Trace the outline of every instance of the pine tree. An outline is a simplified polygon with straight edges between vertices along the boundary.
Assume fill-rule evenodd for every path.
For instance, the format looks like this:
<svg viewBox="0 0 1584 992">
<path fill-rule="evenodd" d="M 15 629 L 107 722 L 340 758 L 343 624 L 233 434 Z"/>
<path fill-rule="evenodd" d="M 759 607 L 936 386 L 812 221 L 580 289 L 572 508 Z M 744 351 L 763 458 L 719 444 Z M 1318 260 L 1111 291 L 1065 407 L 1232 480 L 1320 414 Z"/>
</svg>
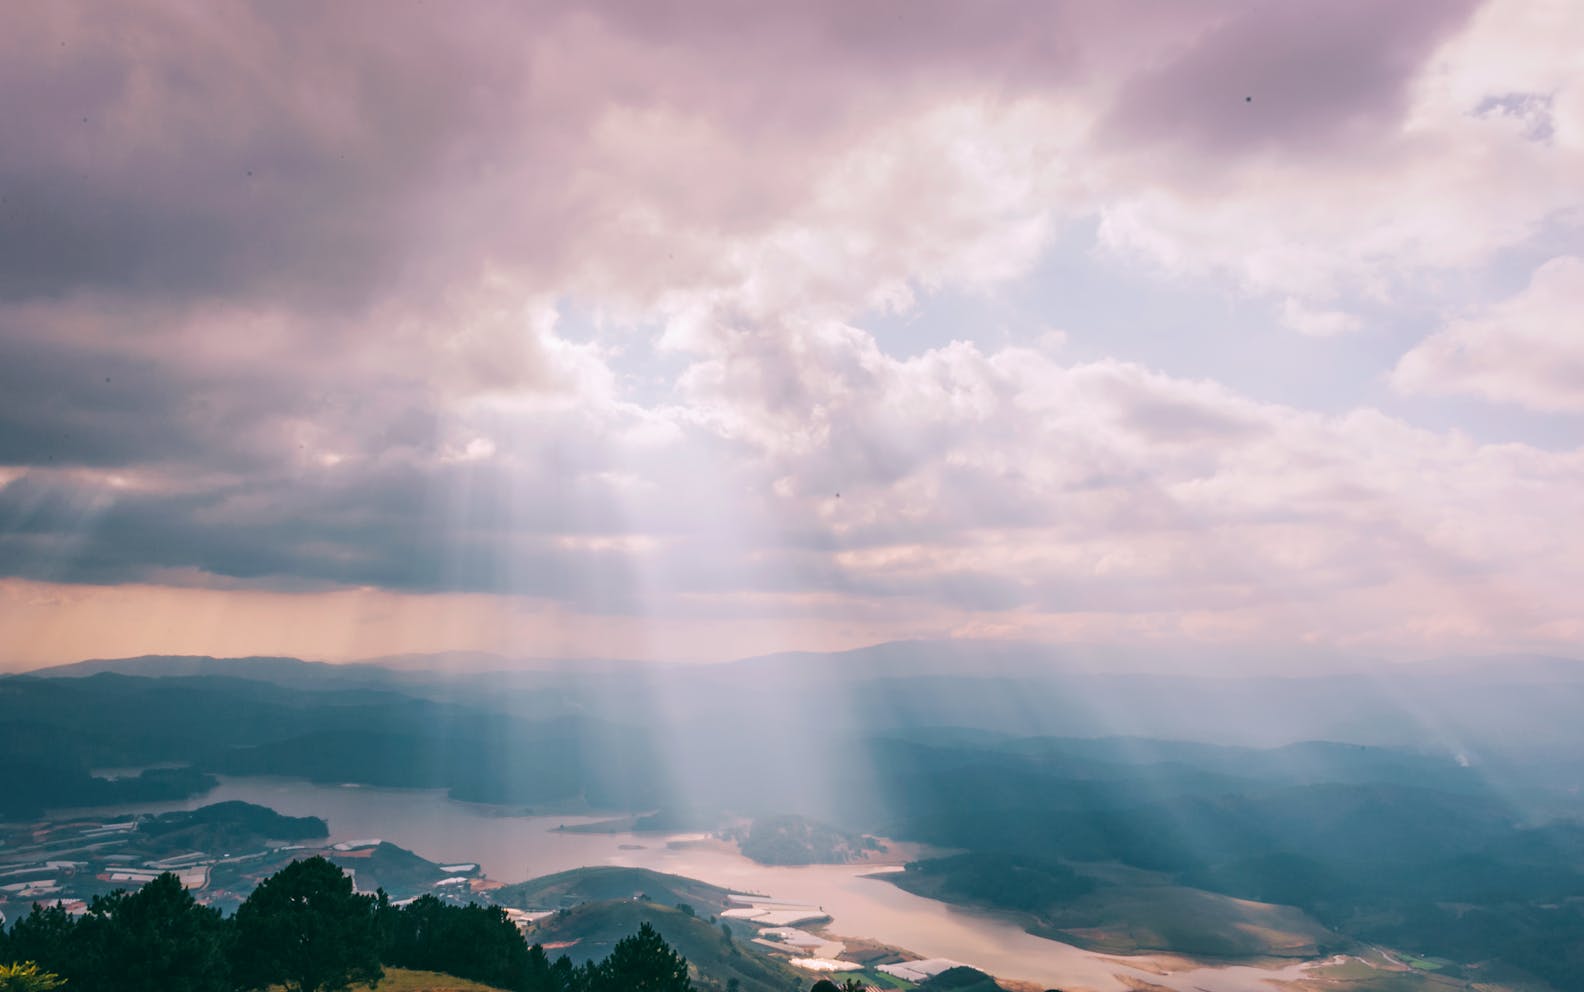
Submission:
<svg viewBox="0 0 1584 992">
<path fill-rule="evenodd" d="M 334 864 L 319 856 L 294 862 L 261 883 L 239 908 L 234 916 L 235 942 L 233 962 L 236 979 L 243 988 L 257 989 L 280 983 L 293 992 L 332 992 L 345 989 L 354 982 L 375 982 L 384 975 L 380 962 L 380 931 L 375 897 L 354 893 L 351 880 Z"/>
<path fill-rule="evenodd" d="M 688 974 L 688 962 L 671 948 L 649 923 L 644 923 L 636 933 L 619 941 L 608 958 L 595 970 L 589 992 L 694 992 Z"/>
<path fill-rule="evenodd" d="M 231 985 L 224 945 L 225 923 L 219 911 L 198 904 L 175 875 L 167 871 L 134 892 L 119 891 L 95 898 L 76 930 L 76 953 L 94 964 L 92 981 L 72 980 L 70 988 L 84 992 L 102 989 L 118 992 L 229 992 Z"/>
</svg>

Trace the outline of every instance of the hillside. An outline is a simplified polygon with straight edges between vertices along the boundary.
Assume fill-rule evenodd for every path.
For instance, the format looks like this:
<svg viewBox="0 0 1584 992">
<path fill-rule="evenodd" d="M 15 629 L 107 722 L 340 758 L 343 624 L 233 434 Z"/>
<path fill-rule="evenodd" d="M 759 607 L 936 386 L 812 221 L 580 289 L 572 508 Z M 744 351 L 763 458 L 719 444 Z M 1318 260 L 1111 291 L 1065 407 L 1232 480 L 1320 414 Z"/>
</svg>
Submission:
<svg viewBox="0 0 1584 992">
<path fill-rule="evenodd" d="M 570 870 L 503 887 L 491 893 L 493 900 L 500 905 L 526 909 L 562 909 L 593 902 L 646 900 L 651 903 L 664 906 L 689 905 L 701 916 L 715 915 L 728 907 L 729 890 L 692 879 L 645 869 L 607 866 L 596 866 Z"/>
<path fill-rule="evenodd" d="M 746 827 L 727 832 L 726 836 L 737 841 L 743 855 L 761 864 L 775 865 L 845 864 L 861 861 L 882 849 L 882 845 L 872 837 L 848 832 L 794 814 L 785 814 L 780 816 L 756 818 Z"/>
<path fill-rule="evenodd" d="M 241 851 L 256 848 L 267 842 L 298 842 L 322 839 L 328 836 L 328 826 L 322 818 L 286 816 L 267 808 L 234 800 L 204 806 L 192 811 L 172 812 L 155 815 L 139 821 L 137 831 L 148 838 L 151 849 L 162 853 L 198 850 L 217 851 Z"/>
<path fill-rule="evenodd" d="M 1016 914 L 1029 932 L 1106 953 L 1127 954 L 1161 951 L 1224 959 L 1268 957 L 1312 958 L 1345 946 L 1348 942 L 1296 908 L 1240 899 L 1172 883 L 1167 876 L 1118 865 L 1085 865 L 1076 871 L 1062 864 L 1014 855 L 968 854 L 908 864 L 906 872 L 884 875 L 887 880 L 919 895 Z"/>
<path fill-rule="evenodd" d="M 1478 666 L 1446 674 L 1486 704 L 1483 714 L 1445 712 L 1449 746 L 1365 747 L 1377 715 L 1401 690 L 1433 712 L 1444 689 L 1401 672 L 1386 697 L 1348 675 L 1309 679 L 1139 679 L 1035 669 L 901 679 L 874 665 L 731 665 L 663 672 L 651 680 L 539 673 L 472 679 L 473 689 L 444 698 L 336 683 L 331 669 L 266 660 L 253 667 L 296 672 L 323 683 L 313 693 L 221 674 L 232 661 L 192 666 L 197 673 L 152 678 L 105 671 L 78 678 L 0 678 L 0 810 L 22 819 L 40 808 L 172 798 L 204 792 L 218 775 L 279 775 L 332 783 L 441 788 L 454 797 L 516 806 L 625 812 L 605 828 L 679 825 L 691 811 L 717 810 L 757 823 L 742 850 L 764 861 L 846 860 L 865 834 L 985 855 L 1007 855 L 1061 864 L 1120 864 L 1161 874 L 1172 886 L 1149 892 L 1107 887 L 1082 901 L 1008 905 L 980 868 L 931 882 L 944 899 L 1035 913 L 1029 926 L 1061 931 L 1095 946 L 1148 946 L 1222 954 L 1269 952 L 1268 929 L 1289 949 L 1331 942 L 1299 920 L 1241 921 L 1236 899 L 1291 906 L 1346 937 L 1463 960 L 1517 964 L 1574 989 L 1584 968 L 1567 955 L 1584 909 L 1584 843 L 1576 750 L 1556 745 L 1571 729 L 1584 689 L 1561 662 L 1518 674 L 1557 680 L 1495 684 L 1499 671 Z M 1151 732 L 1197 738 L 1186 741 L 1128 736 L 1130 722 L 1159 713 L 1165 696 L 1209 727 L 1238 724 L 1238 713 L 1307 714 L 1363 693 L 1357 724 L 1337 741 L 1290 739 L 1319 729 L 1295 717 L 1276 748 L 1246 747 L 1164 718 Z M 545 880 L 501 894 L 506 904 L 538 909 L 647 894 L 658 905 L 688 904 L 707 917 L 724 896 L 662 879 L 613 876 Z M 1551 740 L 1511 733 L 1503 756 L 1476 747 L 1509 719 L 1551 730 Z M 349 866 L 393 889 L 406 870 L 393 861 Z M 1095 705 L 1128 718 L 1092 739 Z M 1038 697 L 1037 725 L 1000 710 Z M 141 776 L 94 776 L 101 768 L 146 769 Z M 842 722 L 846 710 L 864 714 L 861 732 Z M 899 665 L 923 647 L 893 650 Z M 421 871 L 408 890 L 433 882 Z M 1215 940 L 1211 920 L 1230 928 Z M 828 698 L 851 700 L 831 713 Z"/>
<path fill-rule="evenodd" d="M 1045 910 L 1042 925 L 1031 927 L 1030 932 L 1108 953 L 1169 952 L 1216 959 L 1280 957 L 1307 960 L 1343 949 L 1353 942 L 1329 930 L 1300 909 L 1234 898 L 1157 879 L 1106 884 L 1066 905 Z M 1146 876 L 1150 874 L 1125 870 L 1128 875 Z"/>
<path fill-rule="evenodd" d="M 688 961 L 695 985 L 701 989 L 725 989 L 734 978 L 741 992 L 784 992 L 793 986 L 806 987 L 812 980 L 748 946 L 745 926 L 736 930 L 658 903 L 629 899 L 586 903 L 537 922 L 526 935 L 530 943 L 541 943 L 552 956 L 567 955 L 576 963 L 608 957 L 616 943 L 647 922 Z"/>
<path fill-rule="evenodd" d="M 916 987 L 919 992 L 1002 992 L 1002 987 L 990 975 L 967 966 L 959 966 L 942 972 L 928 979 Z"/>
<path fill-rule="evenodd" d="M 233 658 L 181 655 L 145 655 L 118 659 L 92 659 L 34 670 L 30 675 L 48 678 L 83 678 L 106 673 L 144 677 L 186 677 L 216 675 L 285 684 L 320 683 L 343 680 L 369 667 L 356 665 L 336 666 L 289 657 L 255 656 Z"/>
</svg>

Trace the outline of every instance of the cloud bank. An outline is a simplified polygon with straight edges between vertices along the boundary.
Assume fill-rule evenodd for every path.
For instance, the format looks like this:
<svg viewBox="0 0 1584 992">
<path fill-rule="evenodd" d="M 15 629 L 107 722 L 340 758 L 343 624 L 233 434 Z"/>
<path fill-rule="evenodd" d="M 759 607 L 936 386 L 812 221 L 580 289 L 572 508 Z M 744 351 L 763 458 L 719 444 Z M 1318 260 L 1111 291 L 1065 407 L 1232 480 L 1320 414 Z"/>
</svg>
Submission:
<svg viewBox="0 0 1584 992">
<path fill-rule="evenodd" d="M 11 134 L 0 157 L 0 578 L 9 664 L 207 644 L 335 657 L 420 647 L 690 657 L 950 634 L 1137 643 L 1315 644 L 1400 654 L 1478 647 L 1571 648 L 1584 632 L 1575 596 L 1584 541 L 1571 533 L 1581 487 L 1584 152 L 1584 19 L 1570 3 L 1335 3 L 1323 11 L 1261 4 L 819 4 L 751 11 L 736 4 L 253 5 L 27 5 L 6 12 L 0 39 L 0 97 Z M 1208 303 L 1175 314 L 1179 339 L 1121 346 L 1075 312 L 1051 265 L 1118 273 L 1172 293 L 1186 286 L 1256 316 L 1233 327 Z M 1385 388 L 1327 406 L 1240 391 L 1236 336 L 1334 347 L 1347 378 Z M 1448 424 L 1434 396 L 1563 418 L 1495 437 L 1477 404 Z M 1176 349 L 1233 336 L 1224 376 L 1174 368 Z"/>
</svg>

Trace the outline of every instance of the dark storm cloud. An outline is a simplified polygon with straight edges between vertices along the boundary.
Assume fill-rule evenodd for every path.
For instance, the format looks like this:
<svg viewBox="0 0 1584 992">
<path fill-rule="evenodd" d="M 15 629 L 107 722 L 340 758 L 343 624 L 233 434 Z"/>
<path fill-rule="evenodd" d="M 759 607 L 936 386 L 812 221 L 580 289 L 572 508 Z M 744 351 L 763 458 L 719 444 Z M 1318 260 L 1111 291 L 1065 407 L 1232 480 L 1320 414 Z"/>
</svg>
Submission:
<svg viewBox="0 0 1584 992">
<path fill-rule="evenodd" d="M 810 611 L 881 600 L 901 612 L 1083 610 L 1248 604 L 1260 591 L 1248 574 L 1305 575 L 1354 590 L 1377 580 L 1329 563 L 1366 556 L 1380 499 L 1329 499 L 1337 477 L 1381 475 L 1380 425 L 1338 425 L 1267 406 L 1112 360 L 1071 366 L 1030 351 L 960 341 L 901 361 L 858 327 L 874 309 L 907 310 L 936 290 L 989 294 L 1033 265 L 1054 225 L 1097 215 L 1146 186 L 1172 196 L 1205 161 L 1231 172 L 1297 154 L 1320 164 L 1290 180 L 1304 194 L 1327 184 L 1326 157 L 1399 120 L 1416 73 L 1469 9 L 1465 2 L 1375 5 L 995 3 L 262 4 L 149 2 L 132 5 L 12 4 L 0 21 L 0 576 L 78 582 L 518 593 L 585 610 L 666 616 L 796 599 Z M 1280 234 L 1238 241 L 1257 209 L 1220 224 L 1162 227 L 1143 206 L 1130 215 L 1142 243 L 1237 253 L 1286 273 L 1348 254 Z M 1441 516 L 1468 457 L 1416 436 L 1389 441 L 1392 453 L 1434 448 L 1441 462 L 1398 483 L 1429 490 L 1414 517 L 1462 540 L 1496 515 Z M 960 334 L 997 341 L 995 306 L 984 306 Z M 1423 245 L 1427 228 L 1379 214 L 1375 225 Z M 666 341 L 625 360 L 627 323 Z M 1245 567 L 1233 560 L 1247 545 L 1270 555 Z"/>
<path fill-rule="evenodd" d="M 1186 40 L 1178 54 L 1153 71 L 1140 74 L 1127 84 L 1105 127 L 1115 136 L 1137 143 L 1169 142 L 1218 158 L 1265 151 L 1293 154 L 1340 151 L 1337 145 L 1395 125 L 1406 102 L 1409 85 L 1435 47 L 1467 20 L 1479 0 L 1406 0 L 1385 4 L 1359 0 L 1323 4 L 1259 3 L 1226 8 L 1219 22 Z"/>
<path fill-rule="evenodd" d="M 260 469 L 286 457 L 289 438 L 280 430 L 282 418 L 296 413 L 310 416 L 325 411 L 325 399 L 300 379 L 279 375 L 275 369 L 239 364 L 220 374 L 183 365 L 180 353 L 163 357 L 55 335 L 13 315 L 0 314 L 0 391 L 7 399 L 0 407 L 0 464 L 66 467 L 124 468 L 178 464 L 193 473 L 234 473 Z"/>
<path fill-rule="evenodd" d="M 666 192 L 684 222 L 715 230 L 740 230 L 771 223 L 806 190 L 808 166 L 822 150 L 954 89 L 1001 99 L 1061 86 L 1103 69 L 1110 58 L 1202 24 L 1214 6 L 1038 3 L 825 3 L 796 5 L 479 3 L 435 9 L 411 3 L 185 3 L 172 1 L 114 5 L 32 4 L 9 8 L 0 40 L 0 198 L 0 294 L 11 300 L 58 296 L 86 288 L 152 295 L 270 296 L 319 305 L 365 301 L 404 283 L 404 292 L 433 291 L 489 259 L 536 268 L 547 281 L 578 265 L 575 246 L 620 224 L 623 204 L 598 186 L 643 163 L 601 161 L 589 151 L 610 108 L 668 113 L 728 132 L 756 162 L 706 182 L 674 183 Z"/>
<path fill-rule="evenodd" d="M 115 583 L 157 578 L 169 581 L 261 580 L 265 587 L 286 589 L 352 585 L 423 591 L 483 591 L 565 598 L 588 610 L 630 610 L 635 603 L 631 564 L 621 554 L 562 549 L 555 538 L 612 523 L 587 487 L 538 485 L 531 500 L 515 504 L 485 483 L 464 484 L 454 476 L 399 467 L 339 477 L 260 480 L 191 492 L 106 492 L 102 486 L 72 479 L 25 477 L 0 490 L 0 555 L 5 574 L 51 581 Z M 456 492 L 473 494 L 459 503 Z"/>
<path fill-rule="evenodd" d="M 460 178 L 475 165 L 470 138 L 493 107 L 481 107 L 475 94 L 489 89 L 488 67 L 464 77 L 451 70 L 466 57 L 448 20 L 419 36 L 399 11 L 376 18 L 371 6 L 155 4 L 108 6 L 28 5 L 10 10 L 0 72 L 0 109 L 9 129 L 0 163 L 0 292 L 10 299 L 55 296 L 86 288 L 166 295 L 281 293 L 317 298 L 357 297 L 418 262 L 414 258 L 433 201 L 420 195 L 426 183 Z"/>
</svg>

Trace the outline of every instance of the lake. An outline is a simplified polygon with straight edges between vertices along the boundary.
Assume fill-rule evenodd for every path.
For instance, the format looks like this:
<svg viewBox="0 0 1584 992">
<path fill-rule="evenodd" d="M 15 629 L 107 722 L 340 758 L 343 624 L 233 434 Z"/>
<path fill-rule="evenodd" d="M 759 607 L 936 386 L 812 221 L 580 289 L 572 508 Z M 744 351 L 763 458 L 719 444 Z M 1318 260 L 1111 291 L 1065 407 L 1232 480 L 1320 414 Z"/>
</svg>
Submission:
<svg viewBox="0 0 1584 992">
<path fill-rule="evenodd" d="M 1124 990 L 1121 974 L 1186 992 L 1272 992 L 1271 981 L 1300 979 L 1302 964 L 1276 969 L 1253 967 L 1196 968 L 1166 973 L 1150 958 L 1119 959 L 1031 935 L 1009 920 L 953 907 L 909 893 L 872 875 L 875 866 L 764 866 L 731 851 L 708 847 L 667 847 L 664 835 L 557 832 L 556 826 L 591 822 L 604 817 L 518 815 L 509 809 L 452 801 L 441 791 L 319 785 L 296 780 L 226 777 L 210 794 L 184 801 L 123 807 L 128 813 L 185 810 L 220 801 L 239 800 L 266 806 L 288 815 L 321 817 L 327 821 L 334 841 L 381 838 L 441 864 L 478 862 L 491 879 L 515 882 L 573 868 L 598 865 L 640 867 L 690 877 L 727 888 L 816 905 L 831 916 L 830 933 L 873 939 L 931 957 L 951 958 L 996 975 L 1064 989 Z"/>
</svg>

